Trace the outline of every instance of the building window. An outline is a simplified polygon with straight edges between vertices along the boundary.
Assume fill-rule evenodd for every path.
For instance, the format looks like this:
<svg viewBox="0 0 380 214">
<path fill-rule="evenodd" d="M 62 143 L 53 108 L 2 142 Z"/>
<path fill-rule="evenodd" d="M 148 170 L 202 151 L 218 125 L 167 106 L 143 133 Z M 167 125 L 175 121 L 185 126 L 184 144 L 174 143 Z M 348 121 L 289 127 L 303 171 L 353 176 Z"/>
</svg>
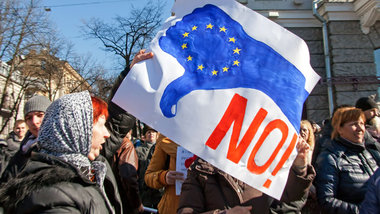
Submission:
<svg viewBox="0 0 380 214">
<path fill-rule="evenodd" d="M 41 69 L 44 70 L 46 69 L 46 61 L 45 60 L 41 60 Z"/>
<path fill-rule="evenodd" d="M 380 48 L 378 50 L 377 48 L 374 52 L 374 55 L 376 67 L 376 75 L 379 79 L 380 75 Z M 378 87 L 377 94 L 379 100 L 380 97 L 380 87 Z"/>
</svg>

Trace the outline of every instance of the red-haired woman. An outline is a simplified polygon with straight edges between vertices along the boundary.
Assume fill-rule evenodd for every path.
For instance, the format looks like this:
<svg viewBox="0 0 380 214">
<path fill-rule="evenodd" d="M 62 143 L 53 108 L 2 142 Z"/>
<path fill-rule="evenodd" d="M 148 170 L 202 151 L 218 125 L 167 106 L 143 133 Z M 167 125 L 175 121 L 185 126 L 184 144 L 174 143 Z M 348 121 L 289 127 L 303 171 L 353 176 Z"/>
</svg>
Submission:
<svg viewBox="0 0 380 214">
<path fill-rule="evenodd" d="M 29 161 L 19 175 L 2 186 L 0 190 L 0 200 L 7 213 L 121 213 L 121 203 L 114 176 L 107 163 L 97 159 L 103 143 L 110 135 L 104 124 L 108 116 L 107 105 L 104 101 L 90 96 L 89 92 L 83 92 L 66 95 L 55 101 L 48 108 L 40 130 L 38 141 L 40 152 L 33 153 Z"/>
<path fill-rule="evenodd" d="M 365 132 L 365 118 L 364 114 L 360 109 L 352 107 L 345 107 L 336 111 L 332 119 L 333 130 L 331 143 L 326 148 L 323 152 L 319 154 L 316 164 L 317 171 L 316 182 L 318 200 L 323 210 L 323 213 L 359 213 L 359 204 L 363 201 L 367 187 L 367 182 L 370 177 L 378 167 L 380 161 L 376 160 L 379 154 L 377 150 L 366 148 L 364 136 Z"/>
</svg>

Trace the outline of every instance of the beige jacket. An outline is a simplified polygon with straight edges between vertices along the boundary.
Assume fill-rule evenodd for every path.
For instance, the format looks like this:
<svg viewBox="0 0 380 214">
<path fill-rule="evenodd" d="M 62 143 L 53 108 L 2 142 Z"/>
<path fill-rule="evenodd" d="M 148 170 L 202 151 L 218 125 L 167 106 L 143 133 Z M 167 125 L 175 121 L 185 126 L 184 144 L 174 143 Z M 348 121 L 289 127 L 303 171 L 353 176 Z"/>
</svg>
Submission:
<svg viewBox="0 0 380 214">
<path fill-rule="evenodd" d="M 144 179 L 147 186 L 157 189 L 165 187 L 165 192 L 158 205 L 158 212 L 164 214 L 175 214 L 178 207 L 179 201 L 179 196 L 176 196 L 175 191 L 175 185 L 167 185 L 165 177 L 168 170 L 176 171 L 176 161 L 177 147 L 178 145 L 169 139 L 162 135 L 160 135 L 157 141 L 156 147 L 153 155 L 149 165 L 146 171 Z M 169 169 L 165 169 L 166 161 L 167 156 L 170 158 Z"/>
</svg>

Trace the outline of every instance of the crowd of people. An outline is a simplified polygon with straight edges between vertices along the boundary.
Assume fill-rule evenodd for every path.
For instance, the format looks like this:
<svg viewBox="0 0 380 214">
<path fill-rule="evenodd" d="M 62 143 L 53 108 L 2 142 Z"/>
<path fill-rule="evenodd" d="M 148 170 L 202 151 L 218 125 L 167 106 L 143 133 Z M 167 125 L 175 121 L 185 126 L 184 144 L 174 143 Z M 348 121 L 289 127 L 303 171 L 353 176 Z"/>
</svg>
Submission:
<svg viewBox="0 0 380 214">
<path fill-rule="evenodd" d="M 332 118 L 324 120 L 321 128 L 315 121 L 301 120 L 300 133 L 296 148 L 298 153 L 290 170 L 283 194 L 279 201 L 235 178 L 200 158 L 195 158 L 193 163 L 189 166 L 187 176 L 176 170 L 177 144 L 151 127 L 144 125 L 142 138 L 137 138 L 131 133 L 136 119 L 111 101 L 105 102 L 86 91 L 66 95 L 51 103 L 45 96 L 34 96 L 26 102 L 24 109 L 24 120 L 17 120 L 13 130 L 5 141 L 0 142 L 0 204 L 4 213 L 160 213 L 164 214 L 211 213 L 307 213 L 380 213 L 380 135 L 379 108 L 373 98 L 364 97 L 349 105 L 340 106 L 335 109 Z M 153 57 L 152 53 L 140 51 L 134 59 L 131 66 L 140 61 Z M 111 93 L 111 98 L 125 76 L 126 71 L 122 71 Z M 175 184 L 177 180 L 183 182 L 180 196 L 176 195 Z"/>
</svg>

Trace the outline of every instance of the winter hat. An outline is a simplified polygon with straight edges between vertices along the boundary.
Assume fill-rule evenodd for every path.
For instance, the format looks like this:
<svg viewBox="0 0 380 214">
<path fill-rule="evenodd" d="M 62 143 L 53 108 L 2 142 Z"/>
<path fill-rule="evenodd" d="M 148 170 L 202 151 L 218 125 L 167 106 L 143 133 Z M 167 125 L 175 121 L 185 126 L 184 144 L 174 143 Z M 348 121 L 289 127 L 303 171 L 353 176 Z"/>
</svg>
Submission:
<svg viewBox="0 0 380 214">
<path fill-rule="evenodd" d="M 29 112 L 39 111 L 37 112 L 46 112 L 46 110 L 51 103 L 51 101 L 47 98 L 44 96 L 38 95 L 31 98 L 25 103 L 24 109 L 24 113 L 25 117 Z"/>
<path fill-rule="evenodd" d="M 104 182 L 107 170 L 106 164 L 101 161 L 90 161 L 88 155 L 91 150 L 93 126 L 93 107 L 91 97 L 89 91 L 83 91 L 77 93 L 67 94 L 56 100 L 47 108 L 45 116 L 41 125 L 40 132 L 38 138 L 39 145 L 41 149 L 40 152 L 52 155 L 72 164 L 91 180 L 94 176 L 97 184 L 101 187 L 100 190 L 106 200 L 107 204 L 112 211 L 113 209 L 105 192 L 104 187 Z"/>
<path fill-rule="evenodd" d="M 368 97 L 363 97 L 359 99 L 358 99 L 355 106 L 357 107 L 355 108 L 359 108 L 363 111 L 369 110 L 370 109 L 377 108 L 377 106 L 376 102 L 372 99 Z"/>
<path fill-rule="evenodd" d="M 145 135 L 148 131 L 152 130 L 152 131 L 156 132 L 158 131 L 149 126 L 145 124 L 143 130 L 143 134 Z"/>
</svg>

